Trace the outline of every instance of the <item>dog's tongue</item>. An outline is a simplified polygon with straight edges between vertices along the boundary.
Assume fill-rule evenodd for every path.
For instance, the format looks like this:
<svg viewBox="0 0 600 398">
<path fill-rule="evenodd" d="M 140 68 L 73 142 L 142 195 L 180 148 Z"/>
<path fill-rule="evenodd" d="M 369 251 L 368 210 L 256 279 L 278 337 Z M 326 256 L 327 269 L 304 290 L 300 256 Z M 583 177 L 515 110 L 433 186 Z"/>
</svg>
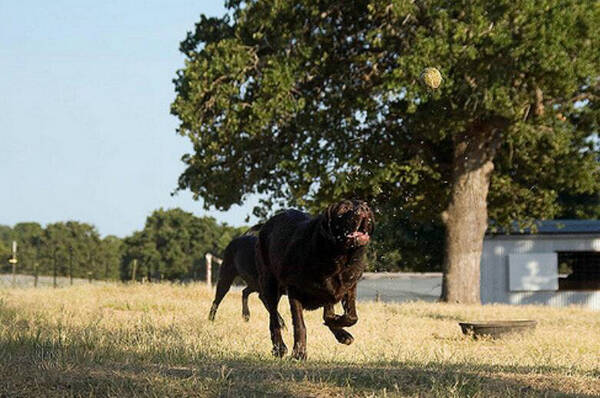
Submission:
<svg viewBox="0 0 600 398">
<path fill-rule="evenodd" d="M 352 239 L 359 245 L 365 245 L 369 242 L 370 238 L 370 236 L 366 233 L 356 231 L 347 235 L 348 239 Z"/>
</svg>

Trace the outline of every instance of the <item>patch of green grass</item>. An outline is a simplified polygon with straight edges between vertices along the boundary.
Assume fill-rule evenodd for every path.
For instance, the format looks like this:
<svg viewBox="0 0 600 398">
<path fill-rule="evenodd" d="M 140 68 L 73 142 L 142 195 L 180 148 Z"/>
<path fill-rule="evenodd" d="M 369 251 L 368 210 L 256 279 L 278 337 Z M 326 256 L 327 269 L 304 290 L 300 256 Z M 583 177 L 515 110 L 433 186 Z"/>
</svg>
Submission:
<svg viewBox="0 0 600 398">
<path fill-rule="evenodd" d="M 340 345 L 322 323 L 320 311 L 306 313 L 309 359 L 305 362 L 272 358 L 266 312 L 255 296 L 250 299 L 252 317 L 249 323 L 241 321 L 241 294 L 231 291 L 220 306 L 215 323 L 208 322 L 207 317 L 213 295 L 204 285 L 116 285 L 80 286 L 63 289 L 0 289 L 0 396 L 258 396 L 360 396 L 488 397 L 567 396 L 591 397 L 600 395 L 600 314 L 576 308 L 558 309 L 529 306 L 465 306 L 425 303 L 394 304 L 376 303 L 359 303 L 359 323 L 350 329 L 356 340 L 352 346 Z M 534 332 L 496 340 L 484 339 L 474 340 L 461 334 L 457 320 L 536 319 L 540 323 Z M 291 322 L 284 296 L 279 308 L 291 330 Z M 284 337 L 289 346 L 293 343 L 290 329 Z"/>
</svg>

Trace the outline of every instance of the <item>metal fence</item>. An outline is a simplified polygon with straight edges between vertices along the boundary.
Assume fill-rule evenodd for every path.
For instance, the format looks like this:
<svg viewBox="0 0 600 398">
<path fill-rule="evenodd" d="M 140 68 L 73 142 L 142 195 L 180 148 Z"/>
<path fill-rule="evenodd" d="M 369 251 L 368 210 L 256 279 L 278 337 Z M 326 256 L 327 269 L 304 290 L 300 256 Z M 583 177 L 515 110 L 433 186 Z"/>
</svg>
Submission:
<svg viewBox="0 0 600 398">
<path fill-rule="evenodd" d="M 18 274 L 14 275 L 11 273 L 0 273 L 0 288 L 4 288 L 15 287 L 19 288 L 40 287 L 51 287 L 55 286 L 55 279 L 51 276 L 40 276 L 36 277 L 32 275 Z M 56 278 L 56 287 L 65 287 L 73 285 L 90 284 L 103 284 L 107 282 L 103 281 L 77 278 L 72 279 L 68 277 L 60 276 Z"/>
</svg>

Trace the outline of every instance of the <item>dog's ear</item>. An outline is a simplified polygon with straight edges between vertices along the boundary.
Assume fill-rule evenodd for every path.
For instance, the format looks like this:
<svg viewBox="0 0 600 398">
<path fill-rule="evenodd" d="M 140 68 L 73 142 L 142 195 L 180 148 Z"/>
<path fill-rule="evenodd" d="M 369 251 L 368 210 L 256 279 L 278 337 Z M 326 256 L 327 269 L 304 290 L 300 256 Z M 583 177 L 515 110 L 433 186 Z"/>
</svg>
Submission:
<svg viewBox="0 0 600 398">
<path fill-rule="evenodd" d="M 337 205 L 338 204 L 332 204 L 327 207 L 323 214 L 323 219 L 321 225 L 321 229 L 323 233 L 327 236 L 333 236 L 333 232 L 331 226 L 332 219 L 334 218 L 335 213 Z"/>
<path fill-rule="evenodd" d="M 332 220 L 335 216 L 338 205 L 336 204 L 330 204 L 326 210 L 325 214 L 326 214 L 327 229 L 331 235 L 332 233 L 333 235 L 332 227 L 331 229 L 331 224 Z"/>
<path fill-rule="evenodd" d="M 367 216 L 369 221 L 369 226 L 368 231 L 364 231 L 366 232 L 370 235 L 372 235 L 375 229 L 375 219 L 374 214 L 370 206 L 364 201 L 359 201 L 361 210 L 365 215 L 365 212 Z"/>
<path fill-rule="evenodd" d="M 370 207 L 369 206 L 368 211 L 370 221 L 369 225 L 370 227 L 368 233 L 370 235 L 372 235 L 375 229 L 375 221 L 374 214 Z"/>
</svg>

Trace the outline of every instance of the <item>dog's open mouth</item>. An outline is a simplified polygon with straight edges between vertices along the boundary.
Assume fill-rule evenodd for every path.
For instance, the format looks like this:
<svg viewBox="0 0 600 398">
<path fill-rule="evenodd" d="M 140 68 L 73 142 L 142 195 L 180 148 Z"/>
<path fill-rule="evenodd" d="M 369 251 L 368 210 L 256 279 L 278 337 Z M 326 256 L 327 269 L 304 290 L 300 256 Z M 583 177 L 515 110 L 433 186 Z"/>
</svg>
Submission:
<svg viewBox="0 0 600 398">
<path fill-rule="evenodd" d="M 368 244 L 370 240 L 370 237 L 368 233 L 363 232 L 359 231 L 355 231 L 347 235 L 347 238 L 353 242 L 356 246 L 362 246 Z"/>
<path fill-rule="evenodd" d="M 362 219 L 358 226 L 357 225 L 356 230 L 346 235 L 347 239 L 355 246 L 363 246 L 369 243 L 370 237 L 368 233 L 363 231 L 367 230 L 368 221 L 366 219 Z"/>
</svg>

